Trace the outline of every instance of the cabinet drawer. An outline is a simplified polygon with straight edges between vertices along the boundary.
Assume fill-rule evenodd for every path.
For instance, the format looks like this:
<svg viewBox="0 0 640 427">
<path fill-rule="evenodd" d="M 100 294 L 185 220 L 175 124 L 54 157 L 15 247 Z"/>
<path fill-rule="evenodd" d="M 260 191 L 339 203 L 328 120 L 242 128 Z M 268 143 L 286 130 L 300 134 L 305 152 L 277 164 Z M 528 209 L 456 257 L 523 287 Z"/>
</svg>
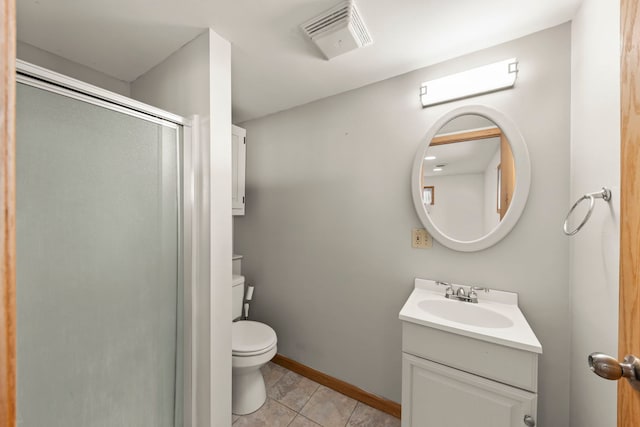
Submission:
<svg viewBox="0 0 640 427">
<path fill-rule="evenodd" d="M 403 322 L 403 352 L 407 353 L 454 368 L 529 391 L 537 392 L 538 362 L 538 354 L 459 335 L 408 322 Z"/>
</svg>

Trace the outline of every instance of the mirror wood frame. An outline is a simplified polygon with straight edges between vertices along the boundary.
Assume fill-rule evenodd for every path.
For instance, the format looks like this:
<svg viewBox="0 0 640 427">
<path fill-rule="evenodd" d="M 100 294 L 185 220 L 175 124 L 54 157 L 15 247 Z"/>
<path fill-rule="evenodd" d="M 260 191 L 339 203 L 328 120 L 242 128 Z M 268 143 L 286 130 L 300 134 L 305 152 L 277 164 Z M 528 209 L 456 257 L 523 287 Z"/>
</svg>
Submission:
<svg viewBox="0 0 640 427">
<path fill-rule="evenodd" d="M 528 198 L 531 180 L 531 168 L 529 154 L 524 138 L 513 121 L 501 112 L 490 107 L 482 105 L 468 105 L 451 110 L 435 121 L 428 131 L 416 154 L 412 169 L 411 190 L 416 211 L 422 223 L 434 239 L 444 246 L 457 251 L 470 252 L 483 250 L 494 245 L 504 238 L 513 228 L 518 221 L 525 207 Z M 466 241 L 455 239 L 440 230 L 428 214 L 422 199 L 422 166 L 426 152 L 433 138 L 445 124 L 463 115 L 479 115 L 494 122 L 500 128 L 510 144 L 515 164 L 515 187 L 512 201 L 501 222 L 490 232 L 478 239 Z"/>
</svg>

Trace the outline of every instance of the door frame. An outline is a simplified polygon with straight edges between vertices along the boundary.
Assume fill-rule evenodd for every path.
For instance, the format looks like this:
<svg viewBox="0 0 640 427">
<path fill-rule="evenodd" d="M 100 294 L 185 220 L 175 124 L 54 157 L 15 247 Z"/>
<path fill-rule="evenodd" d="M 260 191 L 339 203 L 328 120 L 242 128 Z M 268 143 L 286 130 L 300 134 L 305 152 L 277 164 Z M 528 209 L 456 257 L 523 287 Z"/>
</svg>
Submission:
<svg viewBox="0 0 640 427">
<path fill-rule="evenodd" d="M 640 103 L 640 87 L 637 83 L 640 78 L 640 11 L 637 0 L 621 0 L 620 6 L 621 42 L 621 106 L 621 180 L 620 255 L 619 324 L 618 344 L 620 361 L 628 354 L 640 355 L 640 272 L 640 172 L 640 112 L 637 107 Z M 636 424 L 640 414 L 640 393 L 633 390 L 627 381 L 618 381 L 618 407 L 617 411 L 618 427 L 630 427 Z"/>
<path fill-rule="evenodd" d="M 0 238 L 2 242 L 0 246 L 0 426 L 14 427 L 16 422 L 16 342 L 15 245 L 15 71 L 16 41 L 15 0 L 0 0 L 0 62 L 2 68 L 0 80 Z"/>
</svg>

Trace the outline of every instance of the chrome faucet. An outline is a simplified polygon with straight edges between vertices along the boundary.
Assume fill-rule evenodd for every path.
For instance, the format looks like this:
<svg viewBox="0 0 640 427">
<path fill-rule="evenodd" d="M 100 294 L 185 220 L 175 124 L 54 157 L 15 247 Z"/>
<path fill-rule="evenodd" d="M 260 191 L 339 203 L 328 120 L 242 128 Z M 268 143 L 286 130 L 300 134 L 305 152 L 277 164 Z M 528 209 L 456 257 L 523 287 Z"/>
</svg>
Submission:
<svg viewBox="0 0 640 427">
<path fill-rule="evenodd" d="M 467 302 L 474 303 L 478 303 L 478 299 L 476 291 L 484 291 L 485 293 L 490 291 L 489 288 L 474 286 L 470 286 L 468 293 L 463 286 L 459 286 L 455 291 L 453 285 L 449 283 L 440 281 L 436 281 L 435 284 L 442 286 L 446 286 L 445 295 L 446 298 L 451 299 Z"/>
</svg>

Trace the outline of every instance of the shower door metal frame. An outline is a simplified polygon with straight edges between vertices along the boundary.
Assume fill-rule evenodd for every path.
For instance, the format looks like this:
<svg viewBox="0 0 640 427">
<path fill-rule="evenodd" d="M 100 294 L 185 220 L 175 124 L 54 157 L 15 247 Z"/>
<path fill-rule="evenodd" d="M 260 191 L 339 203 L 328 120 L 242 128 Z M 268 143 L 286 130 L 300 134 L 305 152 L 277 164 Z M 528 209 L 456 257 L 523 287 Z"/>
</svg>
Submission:
<svg viewBox="0 0 640 427">
<path fill-rule="evenodd" d="M 197 212 L 203 208 L 196 198 L 196 183 L 205 172 L 197 160 L 197 154 L 200 150 L 197 132 L 199 125 L 198 115 L 186 118 L 52 71 L 21 60 L 16 60 L 16 82 L 25 84 L 155 123 L 175 128 L 182 126 L 182 136 L 178 141 L 178 151 L 182 143 L 182 155 L 178 154 L 178 175 L 182 182 L 182 186 L 178 188 L 178 197 L 183 199 L 182 214 L 178 219 L 183 231 L 177 238 L 182 245 L 183 263 L 183 343 L 183 388 L 183 427 L 192 427 L 195 417 L 196 362 L 195 341 L 195 295 L 198 264 L 198 241 L 199 217 Z"/>
</svg>

